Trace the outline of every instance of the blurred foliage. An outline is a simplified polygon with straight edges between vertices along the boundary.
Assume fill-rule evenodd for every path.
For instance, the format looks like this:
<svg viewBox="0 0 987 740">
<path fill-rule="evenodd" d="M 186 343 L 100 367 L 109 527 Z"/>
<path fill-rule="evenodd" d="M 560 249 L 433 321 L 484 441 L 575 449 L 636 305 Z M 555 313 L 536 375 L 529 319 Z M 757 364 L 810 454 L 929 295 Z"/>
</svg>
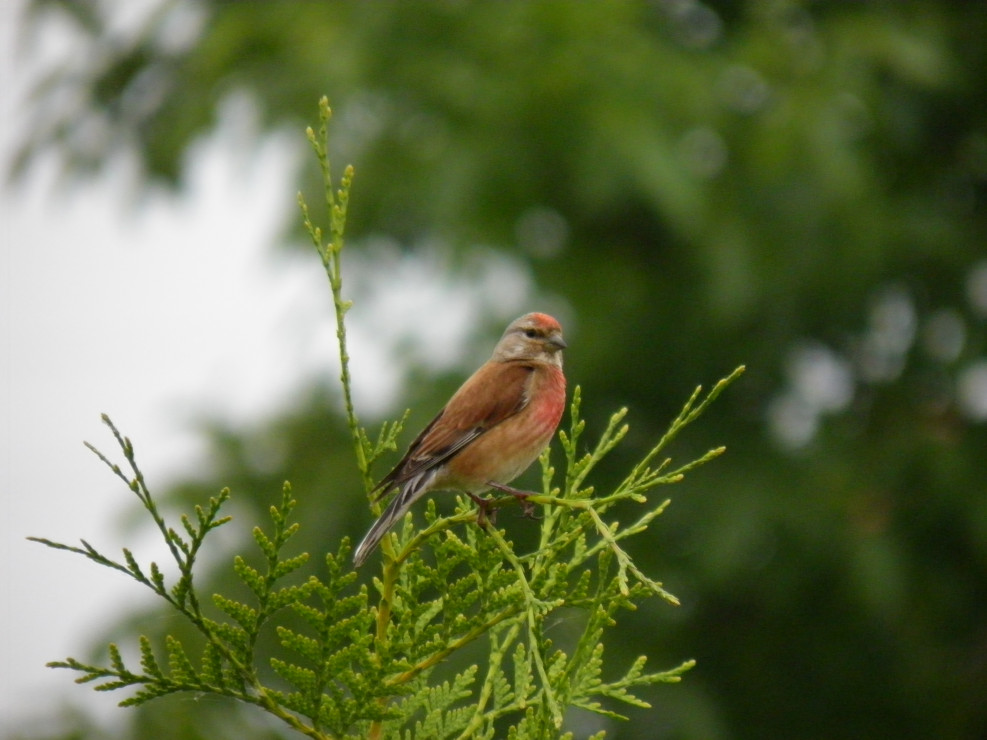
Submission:
<svg viewBox="0 0 987 740">
<path fill-rule="evenodd" d="M 100 166 L 125 144 L 138 156 L 148 179 L 179 184 L 187 147 L 215 124 L 223 103 L 239 95 L 253 101 L 264 129 L 303 129 L 320 94 L 329 93 L 337 114 L 336 148 L 359 173 L 350 222 L 351 244 L 385 234 L 411 251 L 436 242 L 465 253 L 492 244 L 528 264 L 540 289 L 567 302 L 567 374 L 584 389 L 591 428 L 621 404 L 631 407 L 628 456 L 638 455 L 674 414 L 677 398 L 743 362 L 750 372 L 698 430 L 682 455 L 726 442 L 729 454 L 680 490 L 647 557 L 684 604 L 676 612 L 640 610 L 625 623 L 628 656 L 647 651 L 659 665 L 692 656 L 699 662 L 680 687 L 655 689 L 654 705 L 608 735 L 621 738 L 901 737 L 976 738 L 987 736 L 987 485 L 985 481 L 987 353 L 987 4 L 933 0 L 834 2 L 652 0 L 603 2 L 271 2 L 166 0 L 132 29 L 114 22 L 120 1 L 32 0 L 29 28 L 70 23 L 87 49 L 38 86 L 20 166 L 54 146 L 80 177 Z M 175 492 L 198 501 L 229 484 L 241 505 L 264 510 L 289 477 L 312 526 L 304 549 L 329 549 L 342 533 L 358 534 L 368 519 L 350 468 L 338 399 L 315 388 L 307 400 L 256 431 L 215 427 L 215 477 Z M 134 714 L 132 737 L 193 738 L 189 718 L 215 708 L 184 704 L 174 730 L 147 714 Z M 411 427 L 428 419 L 460 377 L 416 384 Z M 249 737 L 241 726 L 209 737 Z"/>
</svg>

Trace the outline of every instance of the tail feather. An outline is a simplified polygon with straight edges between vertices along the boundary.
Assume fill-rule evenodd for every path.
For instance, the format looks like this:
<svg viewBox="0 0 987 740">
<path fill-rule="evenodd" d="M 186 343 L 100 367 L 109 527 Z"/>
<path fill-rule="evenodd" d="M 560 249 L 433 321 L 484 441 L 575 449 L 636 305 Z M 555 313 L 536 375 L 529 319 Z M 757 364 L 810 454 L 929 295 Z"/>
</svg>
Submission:
<svg viewBox="0 0 987 740">
<path fill-rule="evenodd" d="M 413 504 L 429 490 L 429 485 L 435 476 L 435 470 L 429 470 L 410 479 L 401 485 L 399 492 L 372 526 L 355 550 L 353 556 L 354 567 L 360 567 L 394 525 L 406 514 Z"/>
</svg>

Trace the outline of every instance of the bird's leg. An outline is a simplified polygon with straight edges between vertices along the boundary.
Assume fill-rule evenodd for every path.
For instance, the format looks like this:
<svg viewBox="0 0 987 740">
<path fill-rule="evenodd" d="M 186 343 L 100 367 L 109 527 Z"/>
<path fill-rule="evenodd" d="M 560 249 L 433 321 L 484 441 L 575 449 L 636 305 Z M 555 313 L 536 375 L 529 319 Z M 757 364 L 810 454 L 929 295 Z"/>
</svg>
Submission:
<svg viewBox="0 0 987 740">
<path fill-rule="evenodd" d="M 494 489 L 508 494 L 514 497 L 518 502 L 522 508 L 522 515 L 527 518 L 533 519 L 537 519 L 535 512 L 535 505 L 527 500 L 529 496 L 534 495 L 534 492 L 525 491 L 506 485 L 498 483 L 492 481 L 488 481 L 488 485 Z"/>
<path fill-rule="evenodd" d="M 478 507 L 477 525 L 485 528 L 487 523 L 494 524 L 496 517 L 496 508 L 491 506 L 492 501 L 469 491 L 464 491 L 467 495 Z"/>
</svg>

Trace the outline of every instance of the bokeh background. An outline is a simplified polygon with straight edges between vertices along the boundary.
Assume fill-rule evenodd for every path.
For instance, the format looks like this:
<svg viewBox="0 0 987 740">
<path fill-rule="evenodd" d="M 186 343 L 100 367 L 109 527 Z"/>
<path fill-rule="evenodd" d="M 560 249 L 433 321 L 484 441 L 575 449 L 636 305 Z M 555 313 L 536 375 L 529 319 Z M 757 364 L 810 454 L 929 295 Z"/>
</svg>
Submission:
<svg viewBox="0 0 987 740">
<path fill-rule="evenodd" d="M 141 325 L 113 344 L 121 353 L 87 356 L 88 371 L 119 372 L 132 397 L 154 397 L 158 387 L 139 368 L 147 356 L 163 375 L 210 376 L 197 395 L 171 404 L 168 417 L 198 440 L 195 454 L 163 456 L 164 497 L 185 507 L 229 484 L 244 534 L 290 480 L 301 503 L 303 548 L 320 553 L 368 525 L 340 414 L 328 289 L 301 233 L 292 198 L 297 188 L 318 201 L 318 179 L 303 134 L 323 93 L 333 104 L 333 158 L 356 168 L 346 261 L 358 410 L 369 425 L 411 406 L 411 429 L 423 424 L 490 347 L 506 322 L 526 309 L 554 312 L 567 328 L 567 376 L 582 387 L 591 437 L 620 405 L 630 407 L 631 436 L 599 472 L 603 488 L 654 442 L 696 384 L 710 384 L 743 362 L 749 370 L 671 450 L 679 461 L 724 443 L 729 453 L 668 491 L 674 502 L 635 554 L 683 603 L 676 609 L 657 601 L 623 617 L 607 648 L 617 665 L 645 652 L 658 668 L 698 659 L 682 683 L 645 692 L 653 707 L 607 727 L 612 738 L 987 738 L 987 4 L 925 0 L 874 2 L 631 0 L 600 2 L 225 2 L 218 0 L 30 0 L 12 17 L 21 85 L 6 170 L 8 199 L 45 177 L 52 230 L 64 206 L 93 183 L 111 183 L 120 221 L 139 222 L 144 262 L 110 258 L 77 301 L 107 303 L 107 321 L 159 304 L 175 321 Z M 70 696 L 37 690 L 5 729 L 10 738 L 272 738 L 284 736 L 258 714 L 187 696 L 107 714 L 111 698 L 75 688 Z M 62 649 L 83 658 L 103 640 L 181 629 L 151 603 L 135 598 L 103 610 L 97 636 Z M 100 231 L 9 247 L 61 259 L 99 253 Z M 182 242 L 152 242 L 163 227 L 146 213 L 173 203 L 171 225 L 194 219 L 218 224 Z M 110 544 L 146 540 L 134 502 L 120 496 Z M 217 151 L 237 165 L 209 189 L 202 173 Z M 79 514 L 62 540 L 89 535 L 91 522 Z M 96 567 L 65 567 L 60 577 L 83 582 Z M 191 348 L 175 327 L 208 328 Z M 255 201 L 243 194 L 246 181 L 271 185 Z M 33 287 L 10 261 L 10 287 Z M 227 552 L 216 556 L 216 583 L 228 576 Z M 44 490 L 32 494 L 35 506 L 61 506 Z M 8 329 L 30 319 L 14 301 Z M 230 305 L 247 307 L 216 323 Z"/>
</svg>

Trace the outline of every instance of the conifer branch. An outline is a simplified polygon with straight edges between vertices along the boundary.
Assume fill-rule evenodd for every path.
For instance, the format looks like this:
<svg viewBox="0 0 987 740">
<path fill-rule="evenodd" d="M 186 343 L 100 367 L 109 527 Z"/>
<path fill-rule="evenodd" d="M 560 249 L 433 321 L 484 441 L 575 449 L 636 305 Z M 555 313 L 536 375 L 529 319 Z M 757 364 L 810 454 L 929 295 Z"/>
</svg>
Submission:
<svg viewBox="0 0 987 740">
<path fill-rule="evenodd" d="M 506 530 L 480 526 L 471 502 L 460 496 L 453 514 L 440 516 L 434 498 L 426 502 L 422 527 L 411 514 L 382 541 L 382 570 L 369 589 L 351 568 L 346 538 L 314 573 L 308 553 L 290 551 L 301 524 L 291 519 L 296 503 L 287 482 L 269 511 L 269 524 L 251 529 L 255 554 L 234 556 L 232 570 L 247 589 L 247 598 L 217 593 L 203 600 L 196 578 L 199 557 L 211 532 L 231 520 L 221 512 L 231 495 L 227 488 L 172 526 L 165 520 L 137 462 L 132 442 L 103 416 L 126 462 L 122 468 L 90 444 L 86 444 L 141 502 L 178 569 L 170 580 L 156 562 L 143 564 L 125 547 L 121 559 L 110 558 L 84 540 L 77 546 L 31 537 L 50 548 L 67 551 L 124 574 L 154 592 L 191 625 L 202 640 L 194 647 L 169 634 L 157 648 L 147 636 L 138 636 L 139 666 L 127 666 L 117 645 L 110 644 L 105 666 L 69 659 L 48 664 L 80 673 L 79 683 L 94 682 L 96 690 L 134 689 L 121 706 L 136 706 L 159 697 L 182 692 L 206 693 L 257 706 L 310 740 L 353 738 L 492 738 L 504 733 L 517 740 L 561 737 L 567 707 L 578 707 L 614 718 L 622 717 L 612 706 L 648 707 L 634 691 L 658 682 L 677 682 L 694 661 L 663 671 L 647 672 L 643 655 L 614 680 L 604 680 L 605 636 L 622 612 L 655 595 L 675 605 L 679 602 L 634 562 L 624 542 L 647 531 L 669 502 L 649 503 L 651 489 L 673 483 L 724 452 L 720 447 L 674 468 L 665 448 L 744 370 L 741 366 L 704 396 L 698 387 L 664 434 L 613 490 L 598 492 L 592 481 L 596 467 L 627 437 L 626 409 L 617 410 L 587 452 L 579 386 L 573 389 L 568 430 L 558 432 L 564 461 L 558 485 L 548 449 L 541 456 L 541 489 L 526 500 L 542 509 L 537 546 L 532 552 L 519 553 Z M 352 399 L 344 317 L 352 304 L 343 298 L 341 258 L 352 171 L 348 166 L 338 187 L 332 182 L 327 133 L 331 112 L 325 99 L 321 100 L 319 132 L 306 131 L 321 167 L 330 228 L 315 225 L 300 194 L 303 221 L 322 261 L 333 294 L 346 421 L 365 491 L 372 491 L 371 467 L 382 454 L 395 448 L 406 417 L 383 425 L 374 439 L 361 427 Z M 580 613 L 581 627 L 574 645 L 564 650 L 552 645 L 545 632 L 563 608 Z M 485 645 L 486 659 L 450 675 L 443 667 L 467 647 Z M 274 636 L 283 650 L 275 657 L 260 655 L 263 634 Z M 629 525 L 610 519 L 617 504 L 637 507 Z M 516 503 L 512 495 L 490 499 L 491 511 Z"/>
</svg>

